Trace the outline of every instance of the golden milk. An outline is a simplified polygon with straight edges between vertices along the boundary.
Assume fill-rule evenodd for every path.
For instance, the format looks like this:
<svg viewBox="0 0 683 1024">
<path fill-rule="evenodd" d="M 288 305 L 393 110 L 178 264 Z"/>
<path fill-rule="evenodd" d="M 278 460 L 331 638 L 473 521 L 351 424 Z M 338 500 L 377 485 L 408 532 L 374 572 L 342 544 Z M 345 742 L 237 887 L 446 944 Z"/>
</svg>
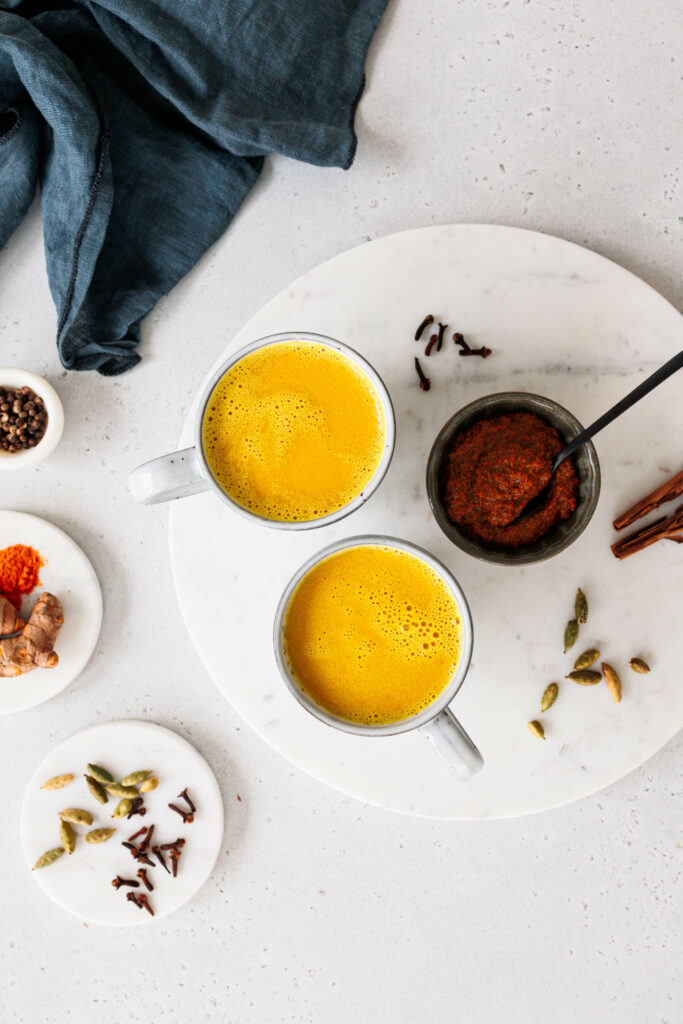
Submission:
<svg viewBox="0 0 683 1024">
<path fill-rule="evenodd" d="M 448 684 L 456 669 L 462 647 L 462 621 L 455 598 L 439 574 L 417 556 L 391 547 L 368 545 L 344 549 L 321 561 L 306 574 L 293 593 L 286 616 L 284 632 L 285 654 L 295 677 L 314 702 L 341 718 L 367 725 L 387 724 L 413 716 L 433 702 Z"/>
<path fill-rule="evenodd" d="M 209 400 L 203 422 L 203 446 L 209 468 L 222 489 L 241 506 L 265 518 L 292 522 L 318 519 L 340 509 L 359 495 L 375 473 L 384 448 L 385 426 L 380 399 L 368 378 L 351 360 L 328 346 L 302 341 L 277 342 L 251 352 L 230 368 L 217 384 Z"/>
</svg>

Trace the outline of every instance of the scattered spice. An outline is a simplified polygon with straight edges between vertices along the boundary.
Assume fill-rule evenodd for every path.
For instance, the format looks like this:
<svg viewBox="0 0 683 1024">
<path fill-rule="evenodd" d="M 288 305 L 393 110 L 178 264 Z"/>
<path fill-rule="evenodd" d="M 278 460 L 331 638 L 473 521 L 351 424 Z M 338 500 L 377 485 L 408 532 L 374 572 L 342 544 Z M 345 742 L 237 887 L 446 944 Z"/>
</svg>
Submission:
<svg viewBox="0 0 683 1024">
<path fill-rule="evenodd" d="M 76 844 L 76 834 L 73 828 L 69 822 L 65 820 L 60 820 L 60 830 L 59 828 L 61 842 L 67 854 L 71 855 L 74 852 Z"/>
<path fill-rule="evenodd" d="M 622 559 L 640 551 L 659 540 L 673 536 L 683 531 L 683 505 L 680 505 L 671 516 L 660 518 L 653 523 L 629 535 L 611 546 L 611 550 L 617 558 Z"/>
<path fill-rule="evenodd" d="M 579 670 L 589 668 L 597 661 L 600 656 L 600 651 L 596 649 L 588 649 L 575 660 L 574 667 L 575 670 Z"/>
<path fill-rule="evenodd" d="M 548 497 L 538 511 L 519 522 L 514 522 L 521 511 L 549 482 L 553 458 L 562 450 L 565 442 L 557 429 L 535 413 L 522 411 L 495 415 L 478 421 L 457 434 L 449 455 L 443 501 L 449 518 L 476 541 L 497 548 L 517 549 L 536 542 L 558 523 L 572 515 L 578 505 L 578 476 L 571 458 L 565 459 L 552 476 Z"/>
<path fill-rule="evenodd" d="M 614 668 L 607 663 L 602 663 L 602 668 L 607 687 L 615 703 L 620 703 L 622 695 L 622 687 L 620 677 Z"/>
<path fill-rule="evenodd" d="M 554 703 L 558 695 L 559 689 L 558 684 L 553 682 L 547 686 L 542 696 L 541 703 L 541 712 L 547 711 Z"/>
<path fill-rule="evenodd" d="M 648 514 L 667 502 L 673 500 L 683 494 L 683 469 L 670 479 L 651 492 L 615 519 L 613 523 L 614 529 L 618 531 L 630 525 L 638 519 Z"/>
<path fill-rule="evenodd" d="M 104 786 L 115 781 L 113 776 L 104 768 L 95 764 L 89 763 L 87 767 L 90 776 Z"/>
<path fill-rule="evenodd" d="M 486 346 L 482 346 L 477 349 L 471 348 L 461 333 L 457 332 L 453 335 L 454 343 L 460 347 L 459 356 L 479 356 L 483 358 L 487 358 L 491 354 L 492 350 Z"/>
<path fill-rule="evenodd" d="M 63 774 L 54 777 L 46 781 L 40 788 L 47 790 L 56 790 L 62 788 L 74 780 L 74 774 Z"/>
<path fill-rule="evenodd" d="M 439 322 L 438 326 L 439 328 L 437 340 L 437 351 L 441 351 L 443 342 L 444 334 L 448 326 L 448 325 Z"/>
<path fill-rule="evenodd" d="M 0 448 L 7 452 L 12 453 L 35 447 L 42 438 L 47 427 L 48 416 L 43 399 L 27 386 L 16 388 L 0 386 Z"/>
<path fill-rule="evenodd" d="M 49 850 L 40 856 L 31 870 L 41 869 L 54 863 L 65 853 L 64 848 L 60 846 Z"/>
<path fill-rule="evenodd" d="M 85 777 L 88 788 L 91 793 L 100 804 L 106 804 L 108 801 L 108 796 L 103 786 L 95 779 L 93 777 L 86 774 Z"/>
<path fill-rule="evenodd" d="M 58 813 L 62 819 L 75 824 L 91 826 L 93 820 L 92 814 L 89 811 L 78 808 L 68 808 Z"/>
<path fill-rule="evenodd" d="M 589 669 L 584 669 L 582 670 L 574 670 L 567 674 L 566 678 L 570 679 L 578 684 L 586 686 L 598 684 L 602 677 L 600 672 Z"/>
<path fill-rule="evenodd" d="M 537 738 L 545 740 L 544 726 L 537 720 L 534 720 L 527 723 L 527 727 L 532 734 Z"/>
<path fill-rule="evenodd" d="M 182 792 L 178 794 L 178 798 L 184 800 L 187 804 L 190 810 L 193 814 L 196 813 L 196 807 L 189 796 L 187 786 Z"/>
<path fill-rule="evenodd" d="M 432 334 L 426 346 L 424 353 L 425 357 L 429 357 L 432 349 L 438 340 L 438 336 L 436 334 Z"/>
<path fill-rule="evenodd" d="M 183 847 L 187 841 L 183 838 L 179 838 L 173 842 L 165 844 L 161 844 L 159 848 L 163 851 L 166 851 Z"/>
<path fill-rule="evenodd" d="M 424 373 L 422 369 L 418 358 L 416 356 L 414 361 L 415 367 L 419 380 L 420 389 L 424 391 L 429 391 L 431 384 L 430 380 Z"/>
<path fill-rule="evenodd" d="M 174 878 L 177 877 L 177 867 L 179 858 L 181 854 L 181 850 L 174 848 L 168 853 L 172 864 L 172 874 Z"/>
<path fill-rule="evenodd" d="M 415 332 L 415 341 L 419 341 L 426 327 L 434 322 L 434 316 L 428 313 L 418 327 Z"/>
<path fill-rule="evenodd" d="M 111 795 L 121 798 L 127 798 L 134 799 L 138 797 L 138 792 L 136 788 L 131 786 L 124 786 L 119 783 L 113 782 L 104 783 L 105 790 Z"/>
<path fill-rule="evenodd" d="M 99 844 L 107 841 L 115 834 L 116 830 L 115 828 L 101 828 L 90 831 L 86 834 L 85 839 L 86 843 L 93 844 Z"/>
<path fill-rule="evenodd" d="M 575 600 L 575 618 L 579 624 L 586 624 L 588 617 L 588 605 L 586 597 L 581 588 L 578 588 Z"/>
<path fill-rule="evenodd" d="M 142 835 L 146 834 L 148 830 L 146 826 L 143 826 L 136 832 L 128 838 L 128 841 L 132 843 L 135 839 Z"/>
<path fill-rule="evenodd" d="M 127 787 L 130 786 L 137 786 L 153 773 L 150 771 L 140 770 L 142 771 L 137 771 L 126 776 L 122 779 L 120 784 Z"/>
<path fill-rule="evenodd" d="M 188 824 L 194 822 L 194 816 L 193 812 L 189 811 L 187 812 L 178 807 L 177 805 L 169 803 L 168 807 L 177 813 L 182 817 L 184 824 Z"/>
<path fill-rule="evenodd" d="M 150 881 L 147 876 L 146 869 L 143 867 L 138 870 L 137 873 L 138 878 L 140 879 L 148 890 L 149 891 L 153 891 L 154 887 Z"/>
<path fill-rule="evenodd" d="M 154 777 L 150 777 L 145 780 L 139 787 L 139 791 L 144 794 L 152 791 L 157 788 L 159 782 L 158 778 Z"/>
<path fill-rule="evenodd" d="M 134 815 L 145 816 L 147 812 L 144 806 L 144 798 L 139 796 L 132 800 L 131 808 L 127 814 L 127 819 L 131 819 Z"/>
<path fill-rule="evenodd" d="M 148 898 L 145 893 L 140 893 L 138 900 L 138 905 L 145 908 L 151 916 L 154 916 L 154 911 L 149 903 Z"/>
<path fill-rule="evenodd" d="M 0 550 L 0 594 L 4 595 L 13 604 L 16 609 L 20 610 L 23 595 L 32 593 L 36 586 L 42 585 L 39 576 L 40 570 L 45 564 L 38 551 L 28 545 L 16 544 Z"/>
<path fill-rule="evenodd" d="M 153 823 L 149 828 L 143 841 L 140 845 L 140 850 L 143 854 L 146 853 L 151 841 L 155 826 Z"/>
<path fill-rule="evenodd" d="M 572 619 L 567 623 L 564 634 L 564 653 L 566 653 L 573 645 L 577 639 L 579 627 L 576 619 Z"/>
<path fill-rule="evenodd" d="M 127 886 L 135 888 L 139 887 L 139 882 L 134 879 L 127 879 L 117 875 L 112 881 L 112 886 L 117 890 L 123 886 Z"/>
<path fill-rule="evenodd" d="M 134 903 L 140 910 L 142 906 L 139 897 L 137 893 L 131 891 L 126 894 L 127 901 Z"/>
<path fill-rule="evenodd" d="M 630 668 L 637 673 L 642 674 L 646 674 L 650 672 L 650 668 L 647 662 L 640 658 L 636 657 L 632 657 L 629 661 Z"/>
<path fill-rule="evenodd" d="M 170 872 L 159 846 L 152 847 L 152 853 L 156 856 L 160 863 L 167 873 L 171 873 Z"/>
<path fill-rule="evenodd" d="M 129 798 L 122 798 L 117 804 L 111 816 L 113 818 L 127 818 L 133 806 L 133 800 Z"/>
</svg>

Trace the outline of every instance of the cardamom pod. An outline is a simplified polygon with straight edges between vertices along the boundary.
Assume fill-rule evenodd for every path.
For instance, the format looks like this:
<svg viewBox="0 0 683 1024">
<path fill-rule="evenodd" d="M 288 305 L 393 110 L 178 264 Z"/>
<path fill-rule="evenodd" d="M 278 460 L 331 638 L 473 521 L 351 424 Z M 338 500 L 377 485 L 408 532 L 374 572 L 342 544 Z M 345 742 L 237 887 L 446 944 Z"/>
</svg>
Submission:
<svg viewBox="0 0 683 1024">
<path fill-rule="evenodd" d="M 87 767 L 90 775 L 103 785 L 114 782 L 113 776 L 105 769 L 95 764 L 88 764 Z"/>
<path fill-rule="evenodd" d="M 93 818 L 89 811 L 77 808 L 68 808 L 60 812 L 60 816 L 62 819 L 75 824 L 87 825 L 91 825 L 93 821 Z"/>
<path fill-rule="evenodd" d="M 138 792 L 136 788 L 131 786 L 125 786 L 119 783 L 112 782 L 105 784 L 105 789 L 110 795 L 122 798 L 134 798 L 138 796 Z"/>
<path fill-rule="evenodd" d="M 571 619 L 567 624 L 564 635 L 564 653 L 566 653 L 573 645 L 578 635 L 578 621 L 575 619 Z"/>
<path fill-rule="evenodd" d="M 46 781 L 40 788 L 46 790 L 57 790 L 62 788 L 74 780 L 74 774 L 63 774 L 54 777 Z"/>
<path fill-rule="evenodd" d="M 596 662 L 600 656 L 600 651 L 596 649 L 588 649 L 576 659 L 574 666 L 575 671 L 588 668 Z"/>
<path fill-rule="evenodd" d="M 130 798 L 123 798 L 118 803 L 111 816 L 113 818 L 124 818 L 131 810 L 133 806 L 133 800 Z"/>
<path fill-rule="evenodd" d="M 587 622 L 588 614 L 588 606 L 586 597 L 582 590 L 578 587 L 575 602 L 575 615 L 576 619 L 579 624 L 584 624 Z"/>
<path fill-rule="evenodd" d="M 85 777 L 88 788 L 97 801 L 102 804 L 106 804 L 108 801 L 108 796 L 103 786 L 94 778 L 86 774 Z"/>
<path fill-rule="evenodd" d="M 588 669 L 581 670 L 575 670 L 569 673 L 565 678 L 568 678 L 581 685 L 587 686 L 596 684 L 600 681 L 602 677 L 600 672 Z"/>
<path fill-rule="evenodd" d="M 614 668 L 607 663 L 602 663 L 602 669 L 608 689 L 615 703 L 621 702 L 622 689 L 620 677 Z"/>
<path fill-rule="evenodd" d="M 536 737 L 541 739 L 545 739 L 544 729 L 540 722 L 533 720 L 527 723 L 527 727 L 532 734 Z"/>
<path fill-rule="evenodd" d="M 138 791 L 141 793 L 147 793 L 152 791 L 157 788 L 159 782 L 158 778 L 154 777 L 147 778 L 140 786 Z"/>
<path fill-rule="evenodd" d="M 634 657 L 629 660 L 629 667 L 638 674 L 646 674 L 650 672 L 650 666 L 642 658 Z"/>
<path fill-rule="evenodd" d="M 149 776 L 153 773 L 150 771 L 137 771 L 128 775 L 122 779 L 120 784 L 123 786 L 137 786 Z"/>
<path fill-rule="evenodd" d="M 65 820 L 60 820 L 60 836 L 64 849 L 69 855 L 74 852 L 76 843 L 76 835 L 70 823 Z"/>
<path fill-rule="evenodd" d="M 85 841 L 90 844 L 98 844 L 107 841 L 116 832 L 116 828 L 100 828 L 88 832 L 85 837 Z"/>
<path fill-rule="evenodd" d="M 544 712 L 548 710 L 554 703 L 558 695 L 559 689 L 558 684 L 553 682 L 547 686 L 542 696 L 541 703 L 541 711 Z"/>
<path fill-rule="evenodd" d="M 40 856 L 34 865 L 32 870 L 40 869 L 53 864 L 63 855 L 64 851 L 63 847 L 58 847 L 49 850 Z"/>
</svg>

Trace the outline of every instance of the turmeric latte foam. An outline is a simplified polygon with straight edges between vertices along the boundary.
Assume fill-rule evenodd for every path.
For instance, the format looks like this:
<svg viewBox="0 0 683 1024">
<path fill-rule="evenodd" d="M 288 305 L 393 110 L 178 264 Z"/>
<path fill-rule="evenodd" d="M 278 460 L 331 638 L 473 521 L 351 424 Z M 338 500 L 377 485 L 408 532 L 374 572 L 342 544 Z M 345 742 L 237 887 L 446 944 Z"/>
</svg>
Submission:
<svg viewBox="0 0 683 1024">
<path fill-rule="evenodd" d="M 417 556 L 400 549 L 376 545 L 363 545 L 337 551 L 314 566 L 304 577 L 292 595 L 284 625 L 284 651 L 292 671 L 302 688 L 316 703 L 341 718 L 367 725 L 388 724 L 416 715 L 433 702 L 446 687 L 455 672 L 462 649 L 462 620 L 454 595 L 438 573 Z"/>
<path fill-rule="evenodd" d="M 229 369 L 215 387 L 206 408 L 203 424 L 203 445 L 208 466 L 220 486 L 238 504 L 264 518 L 289 522 L 318 519 L 342 508 L 359 495 L 373 477 L 382 456 L 385 439 L 385 422 L 379 397 L 366 375 L 347 357 L 327 345 L 302 341 L 283 341 L 254 350 Z"/>
</svg>

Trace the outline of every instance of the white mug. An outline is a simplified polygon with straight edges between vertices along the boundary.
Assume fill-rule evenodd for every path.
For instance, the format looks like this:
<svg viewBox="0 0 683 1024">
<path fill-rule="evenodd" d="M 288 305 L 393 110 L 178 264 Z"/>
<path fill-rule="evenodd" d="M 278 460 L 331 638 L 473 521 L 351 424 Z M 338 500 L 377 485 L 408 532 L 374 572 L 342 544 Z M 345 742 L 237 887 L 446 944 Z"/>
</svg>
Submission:
<svg viewBox="0 0 683 1024">
<path fill-rule="evenodd" d="M 332 338 L 307 332 L 288 332 L 261 338 L 239 349 L 224 362 L 209 381 L 198 404 L 195 422 L 195 444 L 191 447 L 165 455 L 143 464 L 132 471 L 128 478 L 129 489 L 136 501 L 143 504 L 153 504 L 173 500 L 202 492 L 211 491 L 222 501 L 239 514 L 261 525 L 283 530 L 298 530 L 322 527 L 340 520 L 360 507 L 379 486 L 390 464 L 395 444 L 395 418 L 390 396 L 378 373 L 364 358 L 348 346 Z M 341 353 L 361 371 L 373 387 L 381 405 L 385 426 L 385 437 L 383 450 L 374 474 L 361 493 L 341 508 L 325 516 L 310 520 L 288 521 L 273 520 L 259 515 L 240 505 L 225 492 L 214 477 L 208 465 L 203 446 L 202 431 L 204 416 L 213 391 L 226 372 L 247 355 L 260 348 L 281 342 L 299 340 L 320 344 Z"/>
<path fill-rule="evenodd" d="M 313 556 L 301 566 L 288 583 L 281 597 L 275 617 L 273 635 L 276 661 L 283 680 L 296 700 L 310 713 L 325 724 L 346 732 L 367 737 L 378 737 L 398 734 L 417 729 L 426 737 L 450 770 L 461 779 L 469 779 L 483 767 L 484 761 L 477 747 L 448 707 L 463 683 L 470 665 L 473 643 L 473 628 L 471 615 L 464 593 L 450 571 L 430 553 L 407 541 L 381 535 L 363 535 L 335 542 Z M 396 548 L 414 555 L 432 568 L 446 584 L 456 600 L 461 617 L 463 633 L 461 654 L 450 682 L 431 704 L 418 713 L 408 718 L 382 725 L 366 725 L 337 716 L 317 703 L 305 691 L 293 673 L 285 652 L 284 634 L 287 611 L 296 588 L 308 572 L 321 561 L 333 554 L 346 548 L 377 545 Z M 345 667 L 340 664 L 339 671 L 342 675 Z"/>
</svg>

